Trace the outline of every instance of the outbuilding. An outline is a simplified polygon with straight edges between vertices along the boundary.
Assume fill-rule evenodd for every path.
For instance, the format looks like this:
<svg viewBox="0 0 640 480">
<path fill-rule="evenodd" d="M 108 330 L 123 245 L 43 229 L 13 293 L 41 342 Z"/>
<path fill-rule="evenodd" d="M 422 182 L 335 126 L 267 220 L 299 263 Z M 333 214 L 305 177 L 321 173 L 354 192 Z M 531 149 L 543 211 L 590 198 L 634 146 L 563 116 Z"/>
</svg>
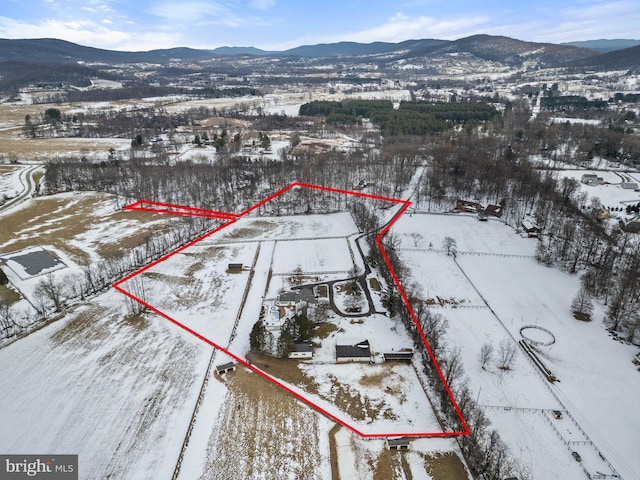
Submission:
<svg viewBox="0 0 640 480">
<path fill-rule="evenodd" d="M 359 362 L 371 362 L 371 354 L 370 345 L 368 340 L 365 340 L 358 343 L 345 345 L 340 345 L 336 344 L 336 360 L 338 363 Z"/>
<path fill-rule="evenodd" d="M 401 437 L 397 438 L 385 438 L 385 448 L 388 450 L 408 450 L 410 447 L 410 441 L 408 437 Z"/>
<path fill-rule="evenodd" d="M 489 204 L 486 208 L 485 211 L 487 215 L 489 215 L 500 218 L 503 214 L 503 207 L 500 205 Z"/>
<path fill-rule="evenodd" d="M 296 343 L 294 344 L 291 352 L 289 353 L 288 358 L 292 359 L 299 358 L 305 359 L 309 359 L 313 357 L 313 345 L 309 342 L 305 342 L 303 343 Z"/>
<path fill-rule="evenodd" d="M 383 355 L 385 361 L 398 361 L 411 362 L 413 357 L 413 350 L 409 349 L 405 349 L 399 351 L 385 352 Z"/>
<path fill-rule="evenodd" d="M 243 269 L 243 264 L 241 263 L 229 263 L 228 266 L 228 271 L 232 273 L 234 273 L 241 272 Z"/>
<path fill-rule="evenodd" d="M 230 362 L 225 364 L 217 365 L 216 368 L 216 372 L 219 376 L 220 375 L 227 373 L 231 371 L 235 371 L 236 370 L 236 366 L 234 362 Z"/>
<path fill-rule="evenodd" d="M 524 230 L 527 234 L 529 238 L 537 238 L 541 232 L 541 228 L 529 220 L 525 219 L 521 220 L 521 225 Z"/>
</svg>

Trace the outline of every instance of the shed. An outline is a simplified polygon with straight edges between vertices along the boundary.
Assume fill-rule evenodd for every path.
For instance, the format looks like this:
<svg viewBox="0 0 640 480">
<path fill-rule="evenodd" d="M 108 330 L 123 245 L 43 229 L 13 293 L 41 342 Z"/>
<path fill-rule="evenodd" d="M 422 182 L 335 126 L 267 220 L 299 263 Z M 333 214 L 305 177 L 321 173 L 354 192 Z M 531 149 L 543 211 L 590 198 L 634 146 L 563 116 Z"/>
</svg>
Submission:
<svg viewBox="0 0 640 480">
<path fill-rule="evenodd" d="M 497 205 L 489 204 L 485 209 L 486 214 L 489 215 L 500 218 L 501 216 L 502 218 L 503 211 L 503 207 L 499 205 Z"/>
<path fill-rule="evenodd" d="M 289 353 L 288 358 L 313 358 L 313 346 L 309 341 L 304 343 L 296 343 L 294 344 L 291 352 Z"/>
<path fill-rule="evenodd" d="M 231 272 L 239 272 L 243 270 L 243 264 L 241 263 L 229 263 L 228 266 L 228 271 Z"/>
<path fill-rule="evenodd" d="M 636 190 L 639 188 L 638 183 L 634 182 L 623 182 L 622 181 L 621 186 L 623 189 Z"/>
<path fill-rule="evenodd" d="M 385 361 L 402 361 L 411 362 L 413 355 L 413 350 L 409 349 L 404 350 L 389 352 L 385 352 L 383 355 Z"/>
<path fill-rule="evenodd" d="M 537 238 L 541 232 L 541 228 L 529 220 L 525 219 L 521 220 L 521 225 L 524 230 L 528 235 L 529 238 Z"/>
<path fill-rule="evenodd" d="M 231 362 L 223 364 L 216 366 L 216 371 L 218 375 L 221 375 L 226 373 L 230 371 L 235 371 L 236 367 L 235 363 Z"/>
<path fill-rule="evenodd" d="M 338 363 L 355 362 L 371 362 L 371 354 L 369 340 L 365 340 L 356 344 L 346 345 L 340 345 L 336 344 L 336 360 Z"/>
<path fill-rule="evenodd" d="M 408 450 L 410 446 L 410 441 L 408 437 L 401 437 L 397 438 L 385 438 L 385 448 L 388 450 Z"/>
</svg>

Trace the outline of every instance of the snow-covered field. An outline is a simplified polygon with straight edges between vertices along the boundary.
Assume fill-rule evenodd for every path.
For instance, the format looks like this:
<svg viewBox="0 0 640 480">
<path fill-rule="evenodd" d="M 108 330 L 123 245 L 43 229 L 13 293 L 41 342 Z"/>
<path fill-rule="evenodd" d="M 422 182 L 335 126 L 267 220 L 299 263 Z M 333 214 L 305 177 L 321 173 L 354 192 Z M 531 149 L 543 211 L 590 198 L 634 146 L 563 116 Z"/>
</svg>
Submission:
<svg viewBox="0 0 640 480">
<path fill-rule="evenodd" d="M 508 228 L 496 220 L 490 220 L 486 222 L 479 222 L 475 215 L 456 214 L 446 215 L 412 214 L 411 216 L 405 215 L 393 226 L 393 232 L 401 236 L 403 248 L 409 249 L 442 250 L 444 237 L 450 237 L 455 240 L 458 254 L 463 254 L 467 252 L 491 254 L 526 255 L 535 255 L 535 241 L 519 237 L 513 229 Z"/>
<path fill-rule="evenodd" d="M 173 319 L 191 328 L 215 343 L 224 347 L 228 345 L 240 306 L 243 292 L 249 276 L 249 272 L 229 273 L 227 267 L 229 263 L 240 263 L 250 266 L 255 255 L 257 244 L 240 244 L 225 248 L 210 246 L 201 246 L 196 244 L 147 270 L 137 278 L 142 279 L 146 298 L 152 305 Z M 122 284 L 122 288 L 140 296 L 136 278 Z"/>
<path fill-rule="evenodd" d="M 608 171 L 570 170 L 562 170 L 557 173 L 559 179 L 564 178 L 572 178 L 580 182 L 583 174 L 596 174 L 609 184 L 597 185 L 588 185 L 580 183 L 580 192 L 587 192 L 588 198 L 587 205 L 589 205 L 590 199 L 594 197 L 598 198 L 604 208 L 624 208 L 629 204 L 634 205 L 640 201 L 640 192 L 637 192 L 632 189 L 623 189 L 620 184 L 623 182 L 634 182 L 638 183 L 639 174 L 622 172 Z M 623 210 L 619 215 L 626 216 Z"/>
<path fill-rule="evenodd" d="M 477 300 L 481 294 L 488 306 L 472 309 L 445 307 L 439 311 L 449 320 L 448 344 L 461 347 L 469 387 L 478 394 L 480 404 L 488 406 L 487 413 L 513 452 L 529 465 L 535 478 L 583 478 L 582 464 L 593 476 L 596 472 L 613 473 L 597 453 L 602 454 L 624 478 L 637 478 L 640 471 L 640 420 L 635 401 L 640 395 L 639 374 L 630 362 L 637 349 L 611 340 L 602 324 L 603 308 L 597 305 L 593 323 L 575 321 L 569 310 L 571 300 L 579 288 L 579 278 L 538 265 L 533 258 L 490 255 L 459 255 L 455 258 L 427 250 L 400 251 L 407 265 L 413 268 L 413 277 L 427 292 L 437 288 L 439 296 L 457 296 L 466 291 Z M 497 222 L 478 222 L 471 218 L 436 215 L 413 215 L 398 222 L 398 232 L 402 234 L 403 247 L 414 249 L 412 232 L 418 232 L 436 245 L 445 234 L 456 238 L 461 251 L 534 253 L 535 240 L 519 238 L 509 227 Z M 550 330 L 555 337 L 555 344 L 539 348 L 539 355 L 560 381 L 551 385 L 533 365 L 516 342 L 521 339 L 520 328 L 526 325 L 536 325 Z M 509 342 L 518 349 L 511 371 L 500 370 L 493 360 L 482 370 L 479 359 L 480 349 L 485 342 L 493 345 L 495 358 L 501 341 Z M 437 281 L 423 271 L 433 264 L 433 255 L 439 255 L 450 265 L 433 274 Z M 566 426 L 544 417 L 552 409 L 565 410 Z M 570 454 L 575 449 L 584 460 L 577 463 Z M 567 443 L 589 441 L 594 444 Z"/>
<path fill-rule="evenodd" d="M 348 243 L 346 238 L 341 239 L 335 238 L 320 240 L 304 240 L 297 242 L 277 242 L 274 254 L 274 274 L 294 272 L 298 267 L 304 272 L 346 272 L 353 267 L 353 263 Z"/>
<path fill-rule="evenodd" d="M 124 313 L 124 298 L 116 292 L 111 291 L 92 300 L 91 305 L 76 309 L 62 320 L 0 350 L 0 451 L 7 454 L 40 454 L 44 453 L 79 454 L 79 479 L 111 478 L 146 479 L 170 478 L 187 426 L 185 419 L 190 415 L 210 351 L 207 346 L 184 334 L 160 318 L 142 317 L 127 319 Z"/>
<path fill-rule="evenodd" d="M 16 196 L 25 189 L 20 179 L 20 173 L 30 167 L 28 166 L 12 166 L 0 165 L 0 205 L 5 198 L 12 198 Z"/>
<path fill-rule="evenodd" d="M 211 242 L 216 243 L 231 243 L 235 241 L 260 240 L 288 240 L 313 239 L 331 237 L 345 237 L 353 234 L 358 231 L 350 214 L 345 212 L 325 215 L 304 215 L 281 217 L 246 217 L 239 220 L 222 231 L 213 238 L 205 240 L 205 243 Z"/>
</svg>

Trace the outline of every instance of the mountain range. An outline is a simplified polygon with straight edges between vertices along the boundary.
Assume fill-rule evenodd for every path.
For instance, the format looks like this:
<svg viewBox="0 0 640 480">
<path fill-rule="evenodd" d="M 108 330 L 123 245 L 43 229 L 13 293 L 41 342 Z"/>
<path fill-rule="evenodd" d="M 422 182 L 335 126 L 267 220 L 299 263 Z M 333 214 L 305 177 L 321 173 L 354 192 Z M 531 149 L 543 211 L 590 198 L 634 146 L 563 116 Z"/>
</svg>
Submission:
<svg viewBox="0 0 640 480">
<path fill-rule="evenodd" d="M 532 62 L 542 67 L 571 66 L 587 66 L 597 69 L 601 64 L 603 68 L 640 68 L 639 46 L 601 53 L 617 45 L 630 46 L 636 40 L 620 40 L 585 42 L 576 42 L 572 44 L 561 44 L 528 42 L 502 36 L 476 35 L 454 41 L 433 39 L 409 40 L 397 43 L 383 42 L 366 43 L 346 42 L 302 46 L 282 51 L 267 51 L 251 47 L 222 47 L 210 50 L 194 49 L 184 47 L 146 51 L 130 52 L 107 50 L 84 46 L 57 39 L 0 39 L 0 62 L 19 62 L 39 64 L 100 64 L 147 63 L 166 64 L 172 61 L 197 62 L 219 57 L 240 56 L 271 57 L 322 58 L 330 57 L 355 58 L 369 57 L 372 61 L 385 62 L 438 59 L 454 55 L 467 54 L 480 59 L 515 66 L 521 65 L 525 62 Z"/>
</svg>

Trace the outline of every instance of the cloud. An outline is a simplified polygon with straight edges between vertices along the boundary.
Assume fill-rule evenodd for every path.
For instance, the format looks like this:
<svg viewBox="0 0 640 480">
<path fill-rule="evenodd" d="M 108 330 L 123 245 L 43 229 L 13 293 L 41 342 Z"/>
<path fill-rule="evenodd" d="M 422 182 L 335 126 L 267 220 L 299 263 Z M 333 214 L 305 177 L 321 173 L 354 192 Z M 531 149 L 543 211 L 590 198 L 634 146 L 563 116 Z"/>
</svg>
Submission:
<svg viewBox="0 0 640 480">
<path fill-rule="evenodd" d="M 260 10 L 266 10 L 274 6 L 275 4 L 275 0 L 251 0 L 250 3 L 253 8 Z"/>
<path fill-rule="evenodd" d="M 222 4 L 215 2 L 201 2 L 195 1 L 193 2 L 183 2 L 178 5 L 174 2 L 157 3 L 148 10 L 148 13 L 168 21 L 175 22 L 196 22 L 205 19 L 220 17 L 222 18 L 226 16 L 230 13 L 227 7 Z"/>
<path fill-rule="evenodd" d="M 640 21 L 640 5 L 635 2 L 621 1 L 583 1 L 577 6 L 554 9 L 534 17 L 527 21 L 519 22 L 517 20 L 507 24 L 488 27 L 486 33 L 504 35 L 526 40 L 556 43 L 570 41 L 606 38 L 637 38 Z"/>
<path fill-rule="evenodd" d="M 153 15 L 162 18 L 166 23 L 164 27 L 170 29 L 174 29 L 178 26 L 193 28 L 198 27 L 212 26 L 216 25 L 229 27 L 260 26 L 270 25 L 270 22 L 260 18 L 244 15 L 240 15 L 236 13 L 226 4 L 219 2 L 209 2 L 193 1 L 191 2 L 181 3 L 177 9 L 175 2 L 159 3 L 150 8 L 147 12 Z M 275 3 L 271 0 L 253 0 L 267 9 L 269 4 Z"/>
<path fill-rule="evenodd" d="M 474 33 L 478 33 L 488 23 L 489 18 L 484 16 L 468 17 L 463 16 L 450 19 L 437 19 L 433 17 L 425 16 L 410 17 L 399 11 L 385 23 L 375 27 L 357 32 L 344 34 L 340 36 L 339 40 L 344 40 L 360 42 L 369 42 L 380 41 L 397 42 L 409 39 L 422 38 L 456 39 Z"/>
<path fill-rule="evenodd" d="M 157 48 L 174 46 L 180 43 L 180 36 L 171 32 L 155 31 L 140 31 L 133 27 L 124 31 L 111 28 L 107 25 L 86 20 L 66 22 L 57 20 L 46 20 L 39 23 L 30 23 L 18 21 L 4 17 L 0 17 L 0 37 L 7 38 L 57 38 L 84 45 L 89 45 L 100 48 L 119 50 L 148 50 Z"/>
</svg>

